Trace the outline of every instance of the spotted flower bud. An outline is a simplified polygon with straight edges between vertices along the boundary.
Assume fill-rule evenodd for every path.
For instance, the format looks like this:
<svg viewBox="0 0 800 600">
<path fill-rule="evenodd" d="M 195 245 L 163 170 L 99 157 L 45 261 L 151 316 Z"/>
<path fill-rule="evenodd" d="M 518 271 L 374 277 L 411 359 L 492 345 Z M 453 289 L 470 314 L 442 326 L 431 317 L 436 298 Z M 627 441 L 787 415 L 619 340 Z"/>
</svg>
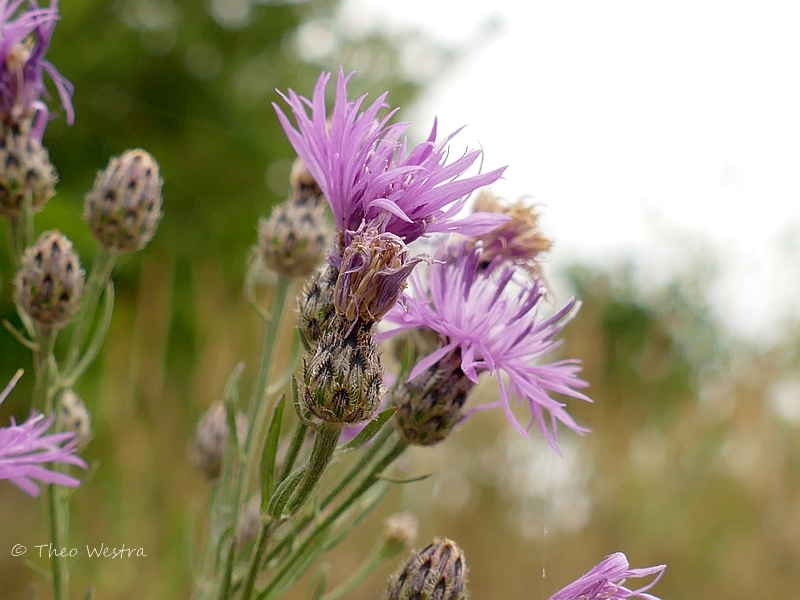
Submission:
<svg viewBox="0 0 800 600">
<path fill-rule="evenodd" d="M 214 402 L 203 415 L 198 423 L 190 453 L 193 463 L 208 479 L 213 480 L 220 476 L 229 434 L 225 407 L 219 402 Z"/>
<path fill-rule="evenodd" d="M 261 513 L 261 494 L 257 493 L 247 502 L 239 516 L 236 538 L 240 547 L 256 539 L 259 533 L 262 524 Z"/>
<path fill-rule="evenodd" d="M 526 205 L 521 201 L 505 205 L 489 192 L 482 191 L 475 202 L 475 211 L 503 214 L 511 218 L 492 231 L 474 238 L 473 243 L 481 242 L 481 264 L 487 265 L 496 259 L 523 266 L 532 274 L 540 274 L 539 261 L 542 253 L 547 252 L 553 244 L 539 230 L 539 214 L 531 207 Z"/>
<path fill-rule="evenodd" d="M 359 323 L 354 327 L 337 319 L 333 326 L 324 333 L 316 350 L 310 360 L 304 361 L 301 397 L 303 404 L 314 416 L 329 424 L 350 425 L 370 418 L 377 408 L 382 395 L 382 366 L 379 351 L 375 343 L 371 325 Z"/>
<path fill-rule="evenodd" d="M 300 194 L 310 194 L 316 196 L 322 196 L 322 191 L 316 180 L 301 159 L 297 158 L 293 163 L 290 174 L 290 183 L 294 192 Z"/>
<path fill-rule="evenodd" d="M 306 283 L 298 299 L 298 333 L 306 349 L 313 352 L 322 336 L 330 327 L 334 320 L 335 313 L 334 300 L 334 290 L 339 274 L 338 270 L 327 262 Z"/>
<path fill-rule="evenodd" d="M 269 219 L 262 219 L 259 225 L 259 249 L 262 260 L 267 268 L 289 278 L 307 276 L 323 261 L 328 248 L 332 245 L 333 232 L 326 215 L 326 203 L 323 197 L 304 191 L 293 195 L 286 201 L 274 207 Z"/>
<path fill-rule="evenodd" d="M 91 417 L 84 403 L 78 395 L 73 390 L 67 390 L 61 395 L 60 409 L 58 413 L 57 423 L 59 430 L 73 432 L 75 435 L 76 446 L 78 450 L 84 449 L 92 437 L 91 430 Z"/>
<path fill-rule="evenodd" d="M 400 552 L 413 544 L 416 539 L 418 532 L 418 519 L 410 512 L 392 514 L 383 522 L 382 540 L 387 553 L 393 555 Z"/>
<path fill-rule="evenodd" d="M 349 243 L 343 251 L 340 272 L 334 291 L 334 304 L 338 313 L 344 316 L 350 322 L 360 319 L 365 322 L 377 322 L 395 305 L 406 285 L 406 281 L 411 272 L 418 263 L 424 261 L 424 257 L 411 257 L 409 249 L 399 237 L 391 233 L 380 233 L 374 229 L 354 233 Z"/>
<path fill-rule="evenodd" d="M 399 408 L 395 414 L 396 422 L 405 440 L 410 444 L 427 446 L 438 443 L 446 438 L 463 417 L 462 410 L 469 392 L 476 385 L 461 371 L 461 356 L 459 350 L 451 352 L 410 381 L 399 387 L 395 394 L 394 402 Z"/>
<path fill-rule="evenodd" d="M 47 151 L 36 137 L 30 134 L 31 119 L 20 122 L 3 119 L 0 123 L 0 215 L 14 221 L 20 217 L 26 198 L 30 198 L 32 208 L 34 213 L 41 211 L 47 202 L 55 193 L 55 186 L 58 180 L 55 170 L 51 162 Z"/>
<path fill-rule="evenodd" d="M 119 252 L 130 252 L 143 248 L 154 235 L 162 215 L 161 210 L 162 203 L 161 190 L 163 182 L 159 175 L 159 166 L 150 154 L 140 149 L 126 151 L 120 157 L 111 159 L 107 168 L 97 174 L 92 190 L 85 197 L 84 218 L 101 246 Z"/>
<path fill-rule="evenodd" d="M 42 234 L 34 245 L 26 250 L 15 279 L 15 300 L 21 310 L 42 327 L 62 328 L 79 308 L 83 288 L 84 272 L 81 268 L 79 259 L 70 241 L 58 231 L 52 230 Z"/>
<path fill-rule="evenodd" d="M 385 600 L 463 600 L 467 598 L 466 585 L 466 566 L 463 553 L 453 540 L 435 538 L 430 545 L 412 555 L 408 562 L 390 577 Z"/>
</svg>

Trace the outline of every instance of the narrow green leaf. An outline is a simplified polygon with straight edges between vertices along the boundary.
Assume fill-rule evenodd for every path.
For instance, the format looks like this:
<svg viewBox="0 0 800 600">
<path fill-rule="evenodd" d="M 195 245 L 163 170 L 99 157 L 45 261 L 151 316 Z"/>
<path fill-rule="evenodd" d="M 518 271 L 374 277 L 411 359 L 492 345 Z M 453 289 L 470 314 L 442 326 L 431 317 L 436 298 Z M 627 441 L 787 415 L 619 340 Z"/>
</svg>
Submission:
<svg viewBox="0 0 800 600">
<path fill-rule="evenodd" d="M 396 411 L 398 407 L 391 407 L 379 413 L 371 422 L 370 421 L 354 439 L 337 449 L 336 454 L 344 454 L 359 449 L 373 438 L 381 430 L 384 425 L 393 415 Z"/>
<path fill-rule="evenodd" d="M 262 514 L 266 513 L 273 490 L 274 482 L 275 462 L 280 435 L 280 431 L 285 403 L 285 396 L 282 396 L 275 406 L 272 420 L 270 424 L 263 452 L 261 466 L 261 488 L 262 492 L 261 509 Z"/>
<path fill-rule="evenodd" d="M 432 474 L 427 474 L 410 478 L 393 478 L 386 476 L 379 475 L 375 478 L 391 483 L 398 484 L 405 484 L 412 483 L 424 480 L 430 477 Z"/>
<path fill-rule="evenodd" d="M 272 518 L 277 519 L 281 517 L 285 506 L 294 491 L 304 478 L 307 470 L 307 466 L 303 466 L 295 471 L 281 483 L 275 491 L 270 500 L 267 509 L 267 514 Z"/>
<path fill-rule="evenodd" d="M 324 594 L 328 584 L 328 570 L 326 565 L 320 565 L 313 576 L 305 594 L 305 600 L 320 600 Z"/>
</svg>

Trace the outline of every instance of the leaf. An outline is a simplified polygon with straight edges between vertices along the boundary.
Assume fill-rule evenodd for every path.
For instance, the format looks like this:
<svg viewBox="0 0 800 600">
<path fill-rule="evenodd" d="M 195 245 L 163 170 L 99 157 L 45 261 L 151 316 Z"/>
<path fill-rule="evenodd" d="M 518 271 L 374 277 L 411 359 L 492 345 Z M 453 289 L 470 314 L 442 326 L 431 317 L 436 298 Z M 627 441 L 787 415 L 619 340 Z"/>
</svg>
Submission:
<svg viewBox="0 0 800 600">
<path fill-rule="evenodd" d="M 261 513 L 265 515 L 273 490 L 274 482 L 275 462 L 280 435 L 281 425 L 285 403 L 285 396 L 282 396 L 275 406 L 272 420 L 270 424 L 266 440 L 263 451 L 261 465 L 261 489 L 262 493 L 261 506 Z"/>
<path fill-rule="evenodd" d="M 269 502 L 267 509 L 267 514 L 271 517 L 277 519 L 281 517 L 285 506 L 293 493 L 305 476 L 307 469 L 307 465 L 296 470 L 278 486 Z"/>
<path fill-rule="evenodd" d="M 390 407 L 380 413 L 369 423 L 365 427 L 355 438 L 346 444 L 338 448 L 336 452 L 337 455 L 350 452 L 360 448 L 368 442 L 380 431 L 383 426 L 393 415 L 396 411 L 398 407 Z"/>
<path fill-rule="evenodd" d="M 380 475 L 376 476 L 376 478 L 390 483 L 401 484 L 405 484 L 412 483 L 424 480 L 430 477 L 432 474 L 427 474 L 415 477 L 402 479 L 389 477 Z"/>
<path fill-rule="evenodd" d="M 313 575 L 310 583 L 306 591 L 305 600 L 320 600 L 323 596 L 327 587 L 328 581 L 328 566 L 324 564 L 318 567 L 315 574 Z"/>
</svg>

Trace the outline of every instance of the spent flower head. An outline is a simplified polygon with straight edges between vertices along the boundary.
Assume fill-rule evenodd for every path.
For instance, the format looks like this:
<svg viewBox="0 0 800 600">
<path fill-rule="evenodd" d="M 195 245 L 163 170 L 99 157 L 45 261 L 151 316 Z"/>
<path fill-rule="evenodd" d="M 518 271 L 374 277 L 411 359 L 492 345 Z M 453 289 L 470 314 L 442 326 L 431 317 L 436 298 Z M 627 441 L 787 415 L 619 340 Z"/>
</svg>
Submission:
<svg viewBox="0 0 800 600">
<path fill-rule="evenodd" d="M 281 95 L 291 109 L 296 127 L 277 105 L 273 105 L 290 142 L 331 206 L 337 231 L 356 231 L 364 222 L 368 225 L 380 221 L 382 230 L 395 234 L 408 243 L 426 233 L 458 231 L 468 235 L 477 235 L 490 230 L 507 219 L 501 215 L 477 213 L 460 220 L 454 219 L 473 191 L 500 178 L 505 168 L 467 177 L 465 173 L 481 157 L 481 151 L 473 149 L 449 164 L 447 144 L 455 133 L 438 142 L 435 122 L 426 141 L 410 149 L 404 135 L 409 123 L 389 123 L 396 110 L 379 117 L 386 106 L 386 92 L 362 111 L 366 95 L 352 101 L 347 98 L 347 84 L 352 74 L 345 76 L 340 68 L 336 89 L 334 107 L 329 115 L 326 107 L 325 90 L 332 74 L 322 73 L 310 100 L 297 95 L 292 89 Z"/>
<path fill-rule="evenodd" d="M 535 422 L 551 446 L 558 452 L 556 428 L 558 420 L 580 434 L 588 431 L 576 424 L 562 404 L 549 396 L 553 392 L 589 401 L 588 397 L 576 390 L 588 384 L 577 376 L 580 361 L 569 359 L 542 364 L 535 363 L 559 345 L 556 337 L 570 318 L 575 306 L 574 298 L 549 318 L 542 317 L 538 309 L 546 291 L 540 279 L 530 280 L 526 272 L 497 260 L 486 267 L 482 266 L 480 248 L 461 243 L 458 247 L 440 249 L 429 269 L 427 278 L 417 272 L 410 277 L 410 290 L 384 319 L 396 324 L 396 328 L 380 335 L 379 340 L 413 328 L 425 328 L 439 333 L 443 345 L 417 363 L 408 379 L 412 381 L 455 350 L 460 351 L 460 369 L 469 380 L 477 384 L 480 371 L 498 375 L 500 400 L 478 406 L 474 410 L 501 407 L 516 430 L 526 436 Z M 524 427 L 510 409 L 513 398 L 526 403 L 531 413 L 531 421 Z"/>
<path fill-rule="evenodd" d="M 549 600 L 621 600 L 629 598 L 640 598 L 644 600 L 660 600 L 655 596 L 645 592 L 652 588 L 662 576 L 666 566 L 661 565 L 645 568 L 631 569 L 624 553 L 615 553 L 608 556 L 604 560 L 578 579 L 553 595 Z M 654 579 L 642 587 L 633 590 L 623 585 L 627 579 L 651 576 L 655 575 Z"/>
<path fill-rule="evenodd" d="M 86 463 L 79 457 L 75 455 L 76 441 L 72 432 L 46 434 L 55 417 L 46 418 L 41 414 L 32 412 L 29 418 L 19 426 L 12 418 L 11 426 L 0 428 L 0 479 L 8 480 L 30 496 L 37 497 L 41 491 L 36 482 L 76 487 L 80 484 L 79 480 L 66 474 L 50 470 L 41 465 L 51 463 L 70 464 L 86 468 Z M 20 370 L 0 395 L 0 404 L 11 390 L 21 374 Z"/>
<path fill-rule="evenodd" d="M 30 133 L 36 140 L 41 140 L 47 123 L 53 116 L 42 98 L 50 98 L 44 82 L 44 72 L 48 74 L 55 86 L 70 124 L 74 121 L 74 112 L 71 101 L 74 88 L 44 56 L 49 47 L 55 26 L 59 18 L 57 0 L 52 0 L 50 7 L 42 8 L 33 0 L 23 7 L 23 0 L 1 0 L 0 5 L 0 120 L 20 124 L 26 121 L 33 123 Z"/>
</svg>

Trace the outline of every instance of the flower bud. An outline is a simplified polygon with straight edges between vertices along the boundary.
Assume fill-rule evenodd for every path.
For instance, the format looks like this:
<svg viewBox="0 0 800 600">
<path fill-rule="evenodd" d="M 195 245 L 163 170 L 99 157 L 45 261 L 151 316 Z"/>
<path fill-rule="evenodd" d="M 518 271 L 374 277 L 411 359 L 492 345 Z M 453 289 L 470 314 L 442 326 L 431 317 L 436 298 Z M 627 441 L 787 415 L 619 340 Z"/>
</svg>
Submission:
<svg viewBox="0 0 800 600">
<path fill-rule="evenodd" d="M 62 393 L 60 407 L 57 420 L 58 428 L 62 431 L 66 431 L 75 433 L 76 446 L 78 450 L 84 449 L 92 437 L 91 430 L 91 417 L 84 403 L 78 395 L 73 390 L 67 390 Z"/>
<path fill-rule="evenodd" d="M 62 328 L 79 308 L 83 288 L 84 272 L 81 268 L 79 259 L 70 241 L 55 229 L 42 234 L 34 245 L 26 250 L 15 278 L 15 293 L 14 298 L 19 307 L 34 321 L 44 327 Z"/>
<path fill-rule="evenodd" d="M 261 219 L 259 226 L 259 247 L 260 255 L 266 267 L 289 278 L 307 276 L 324 260 L 326 252 L 332 244 L 333 232 L 325 213 L 327 204 L 322 196 L 302 192 L 292 196 L 286 201 L 274 207 L 269 219 Z"/>
<path fill-rule="evenodd" d="M 4 118 L 0 123 L 0 214 L 12 221 L 19 218 L 26 198 L 30 198 L 34 213 L 41 211 L 47 202 L 55 193 L 55 186 L 58 180 L 54 167 L 50 161 L 48 152 L 34 136 L 30 135 L 31 120 L 27 119 L 21 122 L 13 122 Z"/>
<path fill-rule="evenodd" d="M 97 174 L 92 190 L 85 197 L 84 217 L 92 233 L 102 247 L 120 252 L 130 252 L 143 248 L 154 235 L 162 215 L 161 210 L 162 203 L 161 190 L 163 182 L 159 175 L 159 166 L 150 154 L 140 149 L 126 151 L 120 157 L 111 159 L 107 168 Z"/>
<path fill-rule="evenodd" d="M 380 233 L 375 229 L 354 233 L 350 242 L 343 251 L 341 268 L 334 292 L 334 304 L 338 313 L 344 315 L 349 322 L 359 319 L 365 322 L 377 322 L 395 305 L 406 285 L 406 280 L 415 266 L 426 258 L 420 257 L 410 257 L 410 251 L 404 242 L 397 236 L 391 233 Z"/>
<path fill-rule="evenodd" d="M 240 547 L 256 539 L 260 531 L 262 523 L 261 512 L 261 494 L 257 493 L 247 502 L 239 516 L 237 528 L 237 542 Z"/>
<path fill-rule="evenodd" d="M 552 244 L 539 230 L 539 214 L 531 207 L 527 206 L 521 201 L 510 204 L 503 204 L 489 192 L 483 190 L 475 202 L 475 211 L 498 213 L 508 215 L 511 219 L 490 232 L 474 238 L 473 244 L 479 242 L 481 246 L 481 264 L 487 265 L 497 258 L 501 260 L 524 266 L 533 274 L 540 274 L 539 262 L 540 255 L 549 250 Z"/>
<path fill-rule="evenodd" d="M 322 192 L 317 182 L 301 159 L 297 158 L 293 163 L 290 174 L 290 183 L 294 192 L 300 194 L 307 194 L 317 196 L 321 196 Z"/>
<path fill-rule="evenodd" d="M 386 600 L 463 600 L 467 598 L 466 585 L 466 566 L 463 553 L 453 540 L 434 538 L 431 544 L 411 556 L 407 563 L 390 577 Z"/>
<path fill-rule="evenodd" d="M 337 319 L 323 335 L 311 359 L 304 362 L 301 399 L 305 407 L 316 417 L 329 424 L 351 425 L 371 417 L 379 405 L 383 391 L 382 386 L 382 365 L 378 348 L 375 343 L 371 325 L 360 323 L 353 325 Z"/>
<path fill-rule="evenodd" d="M 384 546 L 388 554 L 394 555 L 412 545 L 416 539 L 418 532 L 418 519 L 410 512 L 392 514 L 384 520 L 382 536 Z"/>
<path fill-rule="evenodd" d="M 322 336 L 330 327 L 335 317 L 334 296 L 334 290 L 339 274 L 338 270 L 330 264 L 326 262 L 313 277 L 308 280 L 298 298 L 298 333 L 306 349 L 313 352 Z"/>
<path fill-rule="evenodd" d="M 219 402 L 214 402 L 202 416 L 196 427 L 193 443 L 190 453 L 193 463 L 209 480 L 213 480 L 220 476 L 226 447 L 228 440 L 229 432 L 225 407 Z"/>
<path fill-rule="evenodd" d="M 467 378 L 461 369 L 461 356 L 459 350 L 454 350 L 410 381 L 399 387 L 395 394 L 394 403 L 399 407 L 395 415 L 396 422 L 405 440 L 410 444 L 427 446 L 438 443 L 445 439 L 462 418 L 462 408 L 470 391 L 475 384 Z"/>
</svg>

